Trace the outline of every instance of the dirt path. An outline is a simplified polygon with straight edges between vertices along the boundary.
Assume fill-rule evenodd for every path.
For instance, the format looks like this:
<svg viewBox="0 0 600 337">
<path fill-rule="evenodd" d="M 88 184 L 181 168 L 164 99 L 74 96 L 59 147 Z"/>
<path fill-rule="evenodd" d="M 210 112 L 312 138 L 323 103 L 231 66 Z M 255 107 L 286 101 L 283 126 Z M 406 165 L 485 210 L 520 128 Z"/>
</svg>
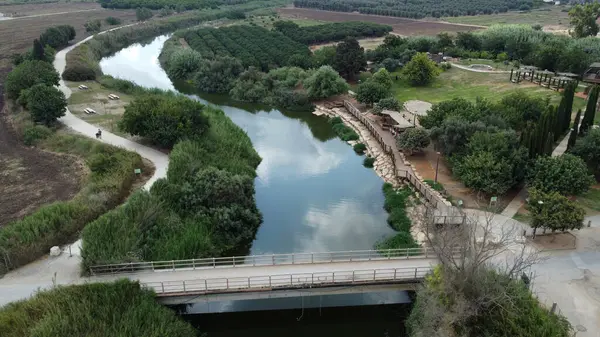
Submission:
<svg viewBox="0 0 600 337">
<path fill-rule="evenodd" d="M 464 70 L 473 72 L 482 73 L 498 74 L 503 73 L 510 73 L 510 71 L 489 70 L 476 69 L 466 66 L 451 62 L 450 64 L 454 67 Z"/>
<path fill-rule="evenodd" d="M 31 18 L 49 16 L 55 15 L 59 15 L 75 13 L 86 12 L 102 10 L 102 8 L 97 8 L 99 9 L 90 9 L 84 10 L 68 11 L 62 12 L 48 13 L 32 15 L 10 18 L 11 21 L 14 20 L 24 19 Z"/>
</svg>

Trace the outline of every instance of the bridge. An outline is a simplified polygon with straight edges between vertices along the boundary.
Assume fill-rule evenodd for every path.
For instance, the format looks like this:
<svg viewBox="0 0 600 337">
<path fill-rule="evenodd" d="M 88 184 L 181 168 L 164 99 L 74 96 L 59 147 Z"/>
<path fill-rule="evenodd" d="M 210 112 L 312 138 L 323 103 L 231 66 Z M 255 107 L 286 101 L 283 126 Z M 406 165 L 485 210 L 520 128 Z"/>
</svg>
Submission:
<svg viewBox="0 0 600 337">
<path fill-rule="evenodd" d="M 377 250 L 310 253 L 280 254 L 166 261 L 139 262 L 92 266 L 89 270 L 89 281 L 98 282 L 106 282 L 125 277 L 140 282 L 142 286 L 154 290 L 163 303 L 189 303 L 191 299 L 215 299 L 264 298 L 264 293 L 269 291 L 268 297 L 287 296 L 295 290 L 310 288 L 313 295 L 319 293 L 318 289 L 327 288 L 330 293 L 332 288 L 344 287 L 347 291 L 350 287 L 360 286 L 363 292 L 365 286 L 381 287 L 382 285 L 403 284 L 413 284 L 421 282 L 437 262 L 431 250 L 426 248 Z M 272 293 L 281 292 L 286 295 Z"/>
<path fill-rule="evenodd" d="M 55 285 L 62 285 L 109 282 L 124 278 L 140 282 L 143 287 L 154 290 L 162 303 L 189 303 L 191 299 L 207 300 L 228 298 L 243 299 L 289 296 L 294 291 L 310 289 L 313 294 L 318 294 L 319 290 L 330 293 L 335 288 L 342 288 L 347 292 L 368 292 L 368 287 L 377 288 L 420 283 L 438 261 L 432 250 L 427 248 L 350 251 L 242 256 L 183 260 L 139 262 L 91 266 L 87 272 L 89 276 L 59 274 L 63 271 L 62 264 L 50 264 L 42 276 L 28 269 L 23 269 L 9 273 L 0 280 L 0 305 L 29 297 L 38 290 L 50 288 Z"/>
</svg>

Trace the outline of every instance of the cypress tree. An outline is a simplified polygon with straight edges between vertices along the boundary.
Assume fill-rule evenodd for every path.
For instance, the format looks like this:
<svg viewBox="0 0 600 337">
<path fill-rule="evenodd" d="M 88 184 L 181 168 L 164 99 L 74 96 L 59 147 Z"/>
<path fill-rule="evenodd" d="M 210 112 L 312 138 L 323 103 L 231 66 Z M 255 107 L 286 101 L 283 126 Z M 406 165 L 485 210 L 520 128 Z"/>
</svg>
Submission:
<svg viewBox="0 0 600 337">
<path fill-rule="evenodd" d="M 581 115 L 582 111 L 580 108 L 577 113 L 574 121 L 573 122 L 572 128 L 575 132 L 576 136 L 577 135 L 579 131 L 579 127 L 581 122 Z"/>
<path fill-rule="evenodd" d="M 565 116 L 566 120 L 564 126 L 563 133 L 569 129 L 570 121 L 572 115 L 572 111 L 575 93 L 577 85 L 573 80 L 572 82 L 568 83 L 563 94 L 565 101 Z"/>
<path fill-rule="evenodd" d="M 32 56 L 34 60 L 45 60 L 44 48 L 40 41 L 37 39 L 36 38 L 33 42 L 33 47 Z"/>
<path fill-rule="evenodd" d="M 588 100 L 582 123 L 580 130 L 580 135 L 585 134 L 593 123 L 595 118 L 596 109 L 598 98 L 600 88 L 598 85 L 594 85 L 590 90 L 590 92 L 588 96 Z"/>
<path fill-rule="evenodd" d="M 568 122 L 566 116 L 566 100 L 565 96 L 563 96 L 558 107 L 557 111 L 558 121 L 556 124 L 554 129 L 555 141 L 557 141 L 560 136 L 564 131 L 565 129 L 564 124 Z M 568 123 L 567 126 L 568 128 Z"/>
<path fill-rule="evenodd" d="M 546 142 L 544 148 L 543 155 L 547 155 L 549 156 L 552 154 L 554 146 L 554 136 L 552 132 L 549 132 L 546 136 Z"/>
</svg>

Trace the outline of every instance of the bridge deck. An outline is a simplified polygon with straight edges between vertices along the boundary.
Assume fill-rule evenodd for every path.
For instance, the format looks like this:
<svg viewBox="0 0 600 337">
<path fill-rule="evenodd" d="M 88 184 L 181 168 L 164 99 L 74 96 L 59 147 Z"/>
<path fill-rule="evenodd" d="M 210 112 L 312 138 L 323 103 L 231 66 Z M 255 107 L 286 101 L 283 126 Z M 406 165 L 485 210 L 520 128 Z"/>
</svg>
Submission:
<svg viewBox="0 0 600 337">
<path fill-rule="evenodd" d="M 119 279 L 126 278 L 138 281 L 154 289 L 159 293 L 181 293 L 182 291 L 211 292 L 231 291 L 237 289 L 242 289 L 272 287 L 300 286 L 312 283 L 314 285 L 353 281 L 351 277 L 354 271 L 354 280 L 361 283 L 373 277 L 377 280 L 393 280 L 395 272 L 397 280 L 402 277 L 414 279 L 415 268 L 419 268 L 417 276 L 422 277 L 428 268 L 436 264 L 436 259 L 421 259 L 353 261 L 311 264 L 282 265 L 203 268 L 193 270 L 189 269 L 145 271 L 125 274 L 105 275 L 74 279 L 62 279 L 58 274 L 55 280 L 32 277 L 7 278 L 0 280 L 0 305 L 13 301 L 29 297 L 39 288 L 43 289 L 52 287 L 53 282 L 60 285 L 75 284 L 80 284 L 88 282 L 108 282 Z M 186 285 L 184 290 L 184 280 Z"/>
</svg>

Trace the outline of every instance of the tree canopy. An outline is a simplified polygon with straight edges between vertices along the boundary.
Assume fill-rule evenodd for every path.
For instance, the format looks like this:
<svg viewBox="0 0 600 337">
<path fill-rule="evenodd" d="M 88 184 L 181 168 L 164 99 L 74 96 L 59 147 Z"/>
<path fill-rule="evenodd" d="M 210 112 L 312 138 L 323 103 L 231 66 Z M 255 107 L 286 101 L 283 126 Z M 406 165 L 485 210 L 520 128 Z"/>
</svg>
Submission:
<svg viewBox="0 0 600 337">
<path fill-rule="evenodd" d="M 540 228 L 547 228 L 553 231 L 558 230 L 582 229 L 585 215 L 585 210 L 575 202 L 571 201 L 566 197 L 555 191 L 546 193 L 535 188 L 528 189 L 529 199 L 526 208 L 530 213 L 531 217 L 530 226 L 535 229 Z"/>
<path fill-rule="evenodd" d="M 576 5 L 569 10 L 570 25 L 574 28 L 570 32 L 573 37 L 580 38 L 597 35 L 599 31 L 597 20 L 600 15 L 600 3 L 594 1 L 593 3 L 581 4 Z"/>
<path fill-rule="evenodd" d="M 429 133 L 426 129 L 420 128 L 409 128 L 400 134 L 397 138 L 397 144 L 400 149 L 410 155 L 416 152 L 420 152 L 430 144 L 430 140 Z"/>
<path fill-rule="evenodd" d="M 55 123 L 58 118 L 64 116 L 65 114 L 67 103 L 65 96 L 61 91 L 54 87 L 41 83 L 39 83 L 26 90 L 25 96 L 27 100 L 27 108 L 35 122 L 44 124 L 50 126 Z"/>
<path fill-rule="evenodd" d="M 368 105 L 372 105 L 377 102 L 387 97 L 389 93 L 388 89 L 380 83 L 370 80 L 363 83 L 359 84 L 358 88 L 356 92 L 356 98 L 359 102 L 364 103 Z"/>
<path fill-rule="evenodd" d="M 358 41 L 354 38 L 347 38 L 336 46 L 336 52 L 333 67 L 339 72 L 341 76 L 348 79 L 352 78 L 361 71 L 366 69 L 367 64 L 364 52 L 364 48 L 360 47 Z"/>
<path fill-rule="evenodd" d="M 322 66 L 310 76 L 304 80 L 303 84 L 307 91 L 309 96 L 313 99 L 320 99 L 345 93 L 348 91 L 348 85 L 344 79 L 340 77 L 338 73 L 330 66 Z"/>
<path fill-rule="evenodd" d="M 123 117 L 119 125 L 122 130 L 131 134 L 147 138 L 157 145 L 168 147 L 172 147 L 175 143 L 183 139 L 199 137 L 208 127 L 208 119 L 203 114 L 204 105 L 198 102 L 183 96 L 176 95 L 154 94 L 148 94 L 143 96 L 137 97 L 126 107 Z"/>
<path fill-rule="evenodd" d="M 440 70 L 434 62 L 424 53 L 418 53 L 407 63 L 403 69 L 403 73 L 406 78 L 410 81 L 412 85 L 419 86 L 423 86 L 428 84 L 433 81 L 434 78 L 440 74 Z"/>
<path fill-rule="evenodd" d="M 59 78 L 58 74 L 50 63 L 37 60 L 29 60 L 23 62 L 13 69 L 7 76 L 5 82 L 5 89 L 9 98 L 13 99 L 17 99 L 21 91 L 29 88 L 37 84 L 44 84 L 48 86 L 56 86 L 59 82 Z"/>
<path fill-rule="evenodd" d="M 596 176 L 600 176 L 600 129 L 591 129 L 585 136 L 578 139 L 577 140 L 574 146 L 570 151 L 570 153 L 576 156 L 581 158 L 585 161 L 589 168 Z"/>
<path fill-rule="evenodd" d="M 588 168 L 584 161 L 580 158 L 570 154 L 564 154 L 557 157 L 542 156 L 537 159 L 530 172 L 529 181 L 530 186 L 542 192 L 557 192 L 563 195 L 578 195 L 588 190 L 595 180 L 589 173 Z"/>
<path fill-rule="evenodd" d="M 231 57 L 220 57 L 214 60 L 204 60 L 200 65 L 194 77 L 194 83 L 199 90 L 210 93 L 226 93 L 230 91 L 236 78 L 245 70 L 239 60 Z"/>
</svg>

